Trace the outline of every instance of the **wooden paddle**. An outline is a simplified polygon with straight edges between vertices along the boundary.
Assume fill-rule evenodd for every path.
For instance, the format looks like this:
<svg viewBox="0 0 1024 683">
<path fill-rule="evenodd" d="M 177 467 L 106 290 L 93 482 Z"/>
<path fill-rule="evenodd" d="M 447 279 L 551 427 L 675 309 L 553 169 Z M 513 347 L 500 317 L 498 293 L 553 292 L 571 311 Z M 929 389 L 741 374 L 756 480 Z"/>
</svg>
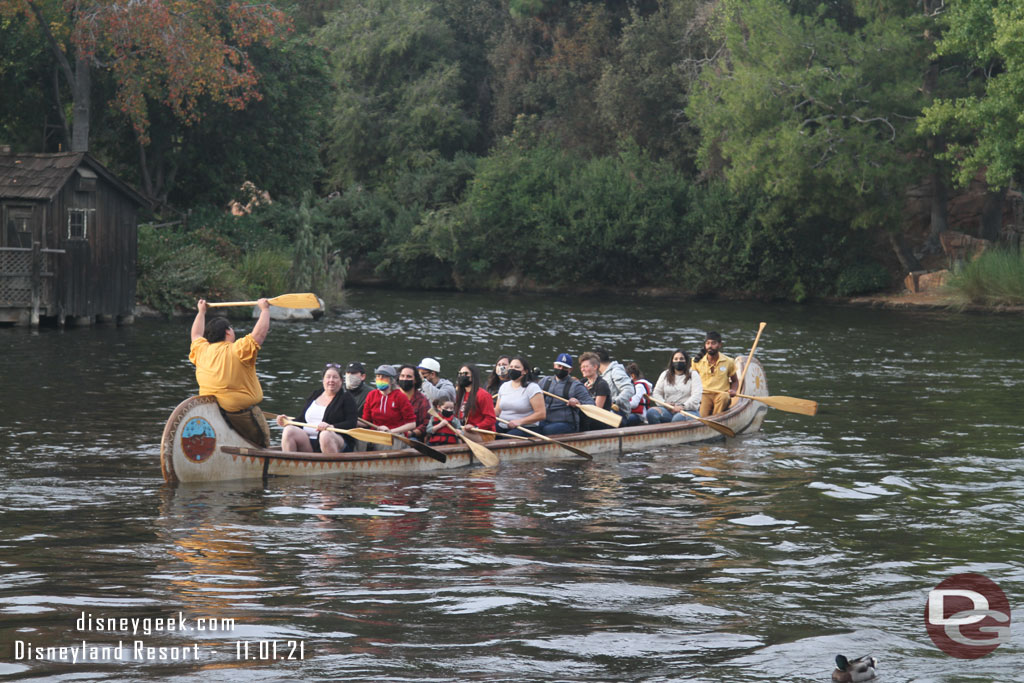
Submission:
<svg viewBox="0 0 1024 683">
<path fill-rule="evenodd" d="M 589 417 L 613 427 L 619 427 L 621 424 L 621 416 L 609 411 L 595 405 L 581 404 L 576 407 Z M 546 395 L 568 403 L 568 399 L 546 391 L 541 392 Z"/>
<path fill-rule="evenodd" d="M 736 393 L 735 397 L 744 398 L 761 402 L 771 407 L 785 411 L 811 416 L 816 414 L 818 406 L 817 402 L 805 399 L 796 398 L 785 396 L 765 396 L 761 397 Z M 712 393 L 726 393 L 724 392 L 704 389 Z"/>
<path fill-rule="evenodd" d="M 454 428 L 449 421 L 442 417 L 432 408 L 428 411 L 433 417 L 439 420 L 445 425 L 452 429 L 466 444 L 478 460 L 487 467 L 495 467 L 499 465 L 500 461 L 497 455 L 481 444 L 472 440 L 466 436 L 463 430 Z"/>
<path fill-rule="evenodd" d="M 359 428 L 345 429 L 331 427 L 326 430 L 347 435 L 348 435 L 358 440 L 377 444 L 388 445 L 392 445 L 392 440 L 389 434 L 373 430 Z M 308 427 L 316 430 L 316 425 L 297 421 L 286 418 L 287 424 L 302 427 Z M 276 421 L 278 415 L 271 413 L 263 413 Z"/>
<path fill-rule="evenodd" d="M 681 413 L 704 424 L 709 427 L 721 433 L 726 436 L 731 438 L 736 436 L 734 430 L 720 423 L 701 417 L 698 415 L 679 409 Z M 648 394 L 648 399 L 667 409 L 674 409 L 675 407 Z"/>
<path fill-rule="evenodd" d="M 737 392 L 743 391 L 745 377 L 750 366 L 750 362 L 755 352 L 760 337 L 763 330 L 766 326 L 766 322 L 760 322 L 758 331 L 756 335 L 750 352 L 747 356 L 744 362 L 744 367 L 737 388 Z"/>
<path fill-rule="evenodd" d="M 397 439 L 422 454 L 444 463 L 446 462 L 447 458 L 445 454 L 432 448 L 426 444 L 392 432 L 380 432 L 389 435 L 394 439 Z M 359 422 L 377 429 L 377 426 L 359 417 Z"/>
<path fill-rule="evenodd" d="M 499 432 L 488 430 L 483 429 L 478 427 L 474 427 L 473 431 L 508 438 L 522 440 L 530 440 L 530 438 L 517 435 L 503 434 Z"/>
<path fill-rule="evenodd" d="M 309 293 L 290 293 L 271 298 L 268 300 L 271 305 L 283 308 L 307 308 L 316 309 L 320 308 L 320 303 L 315 294 Z M 233 302 L 207 303 L 208 308 L 223 307 L 231 307 L 252 306 L 257 305 L 258 301 L 239 301 Z"/>
<path fill-rule="evenodd" d="M 581 457 L 591 460 L 593 459 L 590 454 L 580 449 L 556 440 L 542 434 L 537 433 L 520 426 L 515 428 L 535 437 L 558 445 Z M 507 425 L 508 421 L 498 417 L 497 421 Z"/>
</svg>

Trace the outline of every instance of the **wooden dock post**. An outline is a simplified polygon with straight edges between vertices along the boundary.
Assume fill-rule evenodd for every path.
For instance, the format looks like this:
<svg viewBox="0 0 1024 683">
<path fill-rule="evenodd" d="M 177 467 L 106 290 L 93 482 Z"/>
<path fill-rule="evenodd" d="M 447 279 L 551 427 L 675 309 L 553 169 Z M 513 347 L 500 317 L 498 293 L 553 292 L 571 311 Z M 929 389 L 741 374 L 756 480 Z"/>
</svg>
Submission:
<svg viewBox="0 0 1024 683">
<path fill-rule="evenodd" d="M 33 241 L 32 245 L 30 283 L 31 293 L 31 302 L 30 325 L 34 328 L 39 328 L 40 308 L 40 304 L 42 288 L 41 273 L 42 275 L 42 260 L 41 243 L 38 241 Z"/>
</svg>

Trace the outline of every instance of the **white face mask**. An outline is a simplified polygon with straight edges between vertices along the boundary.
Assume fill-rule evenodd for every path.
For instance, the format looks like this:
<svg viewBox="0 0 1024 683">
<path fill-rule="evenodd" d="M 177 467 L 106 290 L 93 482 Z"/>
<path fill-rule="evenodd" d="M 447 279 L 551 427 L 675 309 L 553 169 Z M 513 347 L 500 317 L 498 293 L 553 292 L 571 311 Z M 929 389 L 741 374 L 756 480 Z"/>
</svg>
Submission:
<svg viewBox="0 0 1024 683">
<path fill-rule="evenodd" d="M 346 387 L 349 389 L 355 389 L 359 387 L 362 382 L 360 375 L 350 373 L 346 373 L 345 379 Z"/>
</svg>

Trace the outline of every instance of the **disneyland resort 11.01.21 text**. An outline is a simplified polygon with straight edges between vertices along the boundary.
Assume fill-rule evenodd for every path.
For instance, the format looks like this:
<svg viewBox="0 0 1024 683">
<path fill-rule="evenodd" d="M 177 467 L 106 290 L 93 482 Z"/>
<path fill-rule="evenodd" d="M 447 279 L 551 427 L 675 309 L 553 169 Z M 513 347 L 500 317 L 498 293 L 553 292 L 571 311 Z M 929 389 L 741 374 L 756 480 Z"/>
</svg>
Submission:
<svg viewBox="0 0 1024 683">
<path fill-rule="evenodd" d="M 188 618 L 182 612 L 164 617 L 104 617 L 82 612 L 75 623 L 75 631 L 108 634 L 130 634 L 137 639 L 113 642 L 90 643 L 86 640 L 77 641 L 71 645 L 40 645 L 24 640 L 15 640 L 13 644 L 14 661 L 40 660 L 71 663 L 114 661 L 145 661 L 168 662 L 195 661 L 207 657 L 225 656 L 229 659 L 274 661 L 306 659 L 305 641 L 296 640 L 272 640 L 232 641 L 216 644 L 225 650 L 222 654 L 210 644 L 201 646 L 199 642 L 170 646 L 151 646 L 137 636 L 200 633 L 231 633 L 234 629 L 236 620 L 229 618 L 203 617 Z"/>
</svg>

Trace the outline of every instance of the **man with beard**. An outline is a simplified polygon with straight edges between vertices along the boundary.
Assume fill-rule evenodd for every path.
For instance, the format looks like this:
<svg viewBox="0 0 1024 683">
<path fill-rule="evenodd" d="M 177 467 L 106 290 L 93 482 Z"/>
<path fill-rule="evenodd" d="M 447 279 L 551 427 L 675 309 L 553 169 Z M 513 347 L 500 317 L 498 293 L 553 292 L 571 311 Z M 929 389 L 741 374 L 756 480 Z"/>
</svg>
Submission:
<svg viewBox="0 0 1024 683">
<path fill-rule="evenodd" d="M 545 395 L 546 418 L 539 422 L 538 432 L 548 436 L 581 431 L 579 413 L 575 408 L 581 404 L 594 405 L 594 400 L 583 383 L 568 374 L 573 366 L 573 358 L 567 353 L 560 353 L 553 364 L 553 374 L 542 379 L 539 383 L 542 390 L 567 399 L 568 403 Z"/>
<path fill-rule="evenodd" d="M 721 335 L 716 331 L 707 331 L 703 352 L 692 362 L 692 368 L 700 374 L 703 390 L 700 407 L 700 416 L 705 417 L 723 412 L 729 407 L 732 397 L 738 390 L 738 378 L 736 374 L 735 362 L 721 353 L 722 343 Z"/>
<path fill-rule="evenodd" d="M 436 359 L 427 357 L 423 359 L 417 368 L 422 379 L 421 391 L 431 403 L 439 397 L 443 397 L 454 402 L 456 398 L 456 390 L 451 381 L 440 377 L 440 364 Z"/>
</svg>

